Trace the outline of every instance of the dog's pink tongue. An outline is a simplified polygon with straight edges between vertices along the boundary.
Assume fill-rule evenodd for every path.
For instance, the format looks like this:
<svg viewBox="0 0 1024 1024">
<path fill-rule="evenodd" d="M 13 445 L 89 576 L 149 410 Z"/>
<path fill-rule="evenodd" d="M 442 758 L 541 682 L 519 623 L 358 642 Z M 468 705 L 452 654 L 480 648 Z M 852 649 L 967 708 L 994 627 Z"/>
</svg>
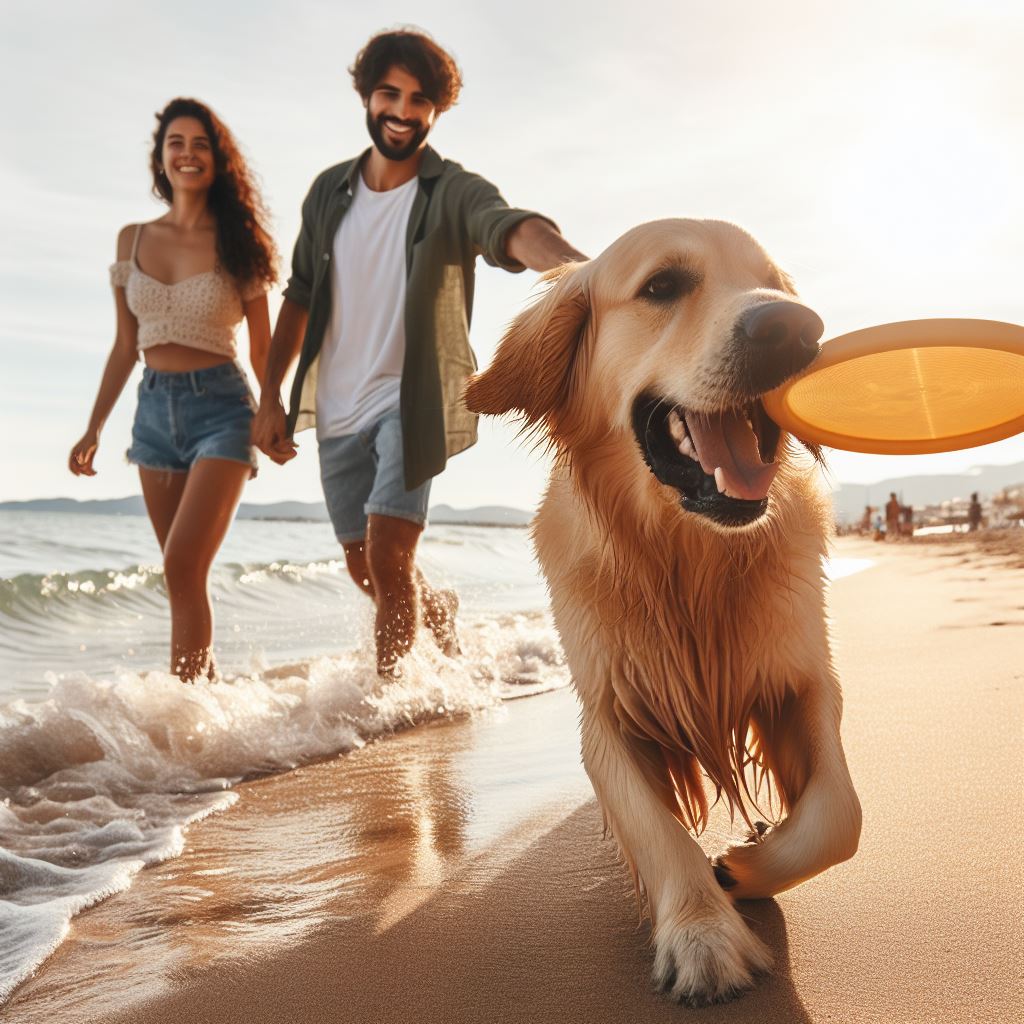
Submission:
<svg viewBox="0 0 1024 1024">
<path fill-rule="evenodd" d="M 760 500 L 766 497 L 777 470 L 776 463 L 766 464 L 761 461 L 754 432 L 744 416 L 735 411 L 708 415 L 686 412 L 686 423 L 697 451 L 699 461 L 704 472 L 715 476 L 720 489 L 732 497 L 750 500 Z M 720 477 L 714 471 L 721 468 Z"/>
</svg>

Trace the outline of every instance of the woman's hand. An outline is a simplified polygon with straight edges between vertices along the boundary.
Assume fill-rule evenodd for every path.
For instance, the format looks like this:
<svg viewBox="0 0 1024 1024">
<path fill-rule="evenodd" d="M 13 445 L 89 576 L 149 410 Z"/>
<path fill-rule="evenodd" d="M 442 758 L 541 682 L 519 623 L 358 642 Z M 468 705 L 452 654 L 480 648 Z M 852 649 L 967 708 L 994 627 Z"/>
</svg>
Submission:
<svg viewBox="0 0 1024 1024">
<path fill-rule="evenodd" d="M 71 451 L 68 462 L 68 466 L 72 474 L 78 475 L 95 476 L 97 471 L 93 467 L 93 462 L 98 446 L 98 433 L 89 429 L 76 444 Z"/>
<path fill-rule="evenodd" d="M 271 395 L 261 394 L 261 401 L 251 425 L 251 442 L 277 464 L 283 464 L 297 455 L 297 446 L 291 438 L 286 435 L 286 414 L 280 399 Z"/>
</svg>

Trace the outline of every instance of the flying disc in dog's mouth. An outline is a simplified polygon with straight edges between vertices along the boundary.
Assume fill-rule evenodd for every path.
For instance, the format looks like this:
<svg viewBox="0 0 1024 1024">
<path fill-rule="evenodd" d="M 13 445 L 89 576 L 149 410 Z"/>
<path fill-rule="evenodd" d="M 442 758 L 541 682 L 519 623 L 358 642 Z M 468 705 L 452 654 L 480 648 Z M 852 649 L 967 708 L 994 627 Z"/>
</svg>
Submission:
<svg viewBox="0 0 1024 1024">
<path fill-rule="evenodd" d="M 758 399 L 743 406 L 712 414 L 694 412 L 649 394 L 641 394 L 634 403 L 632 415 L 633 429 L 645 461 L 657 480 L 678 490 L 684 510 L 705 516 L 724 526 L 743 526 L 755 521 L 767 511 L 769 490 L 778 467 L 775 461 L 781 430 L 766 414 Z"/>
</svg>

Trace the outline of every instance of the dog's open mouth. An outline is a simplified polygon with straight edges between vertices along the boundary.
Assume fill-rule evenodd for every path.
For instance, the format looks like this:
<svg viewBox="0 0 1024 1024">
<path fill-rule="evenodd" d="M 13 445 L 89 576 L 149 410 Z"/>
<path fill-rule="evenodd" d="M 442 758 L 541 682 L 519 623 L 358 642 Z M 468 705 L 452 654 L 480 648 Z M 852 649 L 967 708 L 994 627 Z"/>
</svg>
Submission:
<svg viewBox="0 0 1024 1024">
<path fill-rule="evenodd" d="M 632 417 L 634 432 L 646 463 L 657 480 L 678 490 L 684 509 L 710 518 L 723 526 L 741 526 L 753 522 L 767 511 L 769 490 L 777 470 L 775 458 L 780 438 L 780 429 L 766 414 L 759 400 L 754 400 L 743 406 L 711 414 L 694 412 L 649 394 L 641 394 L 634 403 Z"/>
</svg>

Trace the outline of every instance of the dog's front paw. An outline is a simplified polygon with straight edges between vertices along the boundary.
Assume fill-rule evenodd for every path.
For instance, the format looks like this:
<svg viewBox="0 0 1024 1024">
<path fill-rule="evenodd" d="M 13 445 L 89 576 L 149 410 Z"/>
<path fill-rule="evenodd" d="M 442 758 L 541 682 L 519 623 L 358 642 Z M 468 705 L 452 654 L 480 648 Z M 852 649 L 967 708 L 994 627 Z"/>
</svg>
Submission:
<svg viewBox="0 0 1024 1024">
<path fill-rule="evenodd" d="M 734 899 L 752 898 L 754 868 L 759 855 L 758 846 L 771 831 L 771 827 L 762 821 L 756 821 L 753 830 L 749 832 L 743 841 L 733 844 L 721 854 L 711 860 L 714 875 L 720 886 L 724 890 Z"/>
<path fill-rule="evenodd" d="M 660 923 L 655 934 L 654 982 L 657 988 L 688 1007 L 700 1007 L 733 999 L 754 984 L 755 975 L 770 970 L 771 956 L 764 944 L 750 931 L 736 912 L 730 908 L 731 913 L 700 919 L 678 915 Z"/>
</svg>

